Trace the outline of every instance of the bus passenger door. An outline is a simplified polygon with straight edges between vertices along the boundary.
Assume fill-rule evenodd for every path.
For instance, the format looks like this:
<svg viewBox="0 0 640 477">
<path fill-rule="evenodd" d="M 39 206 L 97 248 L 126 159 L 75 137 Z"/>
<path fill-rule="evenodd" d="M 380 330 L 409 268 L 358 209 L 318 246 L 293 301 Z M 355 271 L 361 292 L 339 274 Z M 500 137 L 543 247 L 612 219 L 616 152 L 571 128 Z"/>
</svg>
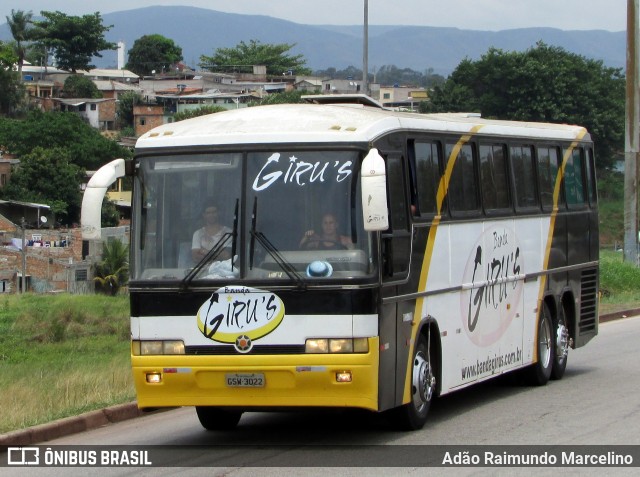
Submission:
<svg viewBox="0 0 640 477">
<path fill-rule="evenodd" d="M 381 381 L 379 393 L 379 409 L 387 409 L 401 404 L 404 390 L 411 332 L 411 319 L 405 319 L 415 306 L 414 302 L 401 302 L 397 300 L 403 285 L 406 281 L 409 270 L 411 248 L 411 234 L 408 215 L 408 202 L 406 180 L 406 165 L 402 156 L 390 154 L 386 159 L 390 226 L 388 230 L 381 233 L 381 265 L 383 286 L 382 291 L 383 303 L 380 327 L 380 373 Z"/>
</svg>

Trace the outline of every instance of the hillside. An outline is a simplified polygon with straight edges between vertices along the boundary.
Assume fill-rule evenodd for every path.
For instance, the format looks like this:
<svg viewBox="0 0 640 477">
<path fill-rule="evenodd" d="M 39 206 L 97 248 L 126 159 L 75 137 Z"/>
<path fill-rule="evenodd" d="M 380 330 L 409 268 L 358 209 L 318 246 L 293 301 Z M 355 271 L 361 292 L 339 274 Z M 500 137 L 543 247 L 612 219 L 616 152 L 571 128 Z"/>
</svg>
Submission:
<svg viewBox="0 0 640 477">
<path fill-rule="evenodd" d="M 314 70 L 335 67 L 339 70 L 351 65 L 362 67 L 362 26 L 325 26 L 305 25 L 265 16 L 232 14 L 191 7 L 162 7 L 158 6 L 118 12 L 103 15 L 104 25 L 114 25 L 106 36 L 109 41 L 124 41 L 127 49 L 131 48 L 135 40 L 146 34 L 158 33 L 170 38 L 183 49 L 184 61 L 191 66 L 196 66 L 202 54 L 211 56 L 217 48 L 235 46 L 241 41 L 258 40 L 264 43 L 281 43 L 296 44 L 291 53 L 304 55 L 310 68 Z M 541 41 L 587 57 L 602 60 L 606 66 L 624 67 L 626 55 L 625 48 L 625 32 L 591 31 L 566 31 L 548 28 L 515 29 L 495 32 L 433 27 L 379 25 L 369 25 L 369 66 L 371 71 L 384 65 L 390 65 L 422 71 L 431 68 L 437 73 L 447 75 L 466 57 L 476 60 L 492 46 L 506 50 L 524 50 Z M 117 59 L 115 52 L 105 52 L 103 58 L 97 58 L 94 63 L 100 67 L 116 67 Z M 7 24 L 0 26 L 0 40 L 11 40 Z"/>
</svg>

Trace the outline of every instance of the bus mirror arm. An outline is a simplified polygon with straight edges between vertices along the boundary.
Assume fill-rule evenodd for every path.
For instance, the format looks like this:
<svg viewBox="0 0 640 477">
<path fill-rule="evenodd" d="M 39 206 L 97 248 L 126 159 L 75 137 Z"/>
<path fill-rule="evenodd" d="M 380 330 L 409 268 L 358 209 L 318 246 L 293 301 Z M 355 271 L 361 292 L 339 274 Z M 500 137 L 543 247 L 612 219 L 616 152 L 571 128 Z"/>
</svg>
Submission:
<svg viewBox="0 0 640 477">
<path fill-rule="evenodd" d="M 116 159 L 101 167 L 91 178 L 88 182 L 83 195 L 81 213 L 81 218 L 82 236 L 83 240 L 101 239 L 101 213 L 103 200 L 109 186 L 115 182 L 118 178 L 125 176 L 126 172 L 125 159 Z"/>
</svg>

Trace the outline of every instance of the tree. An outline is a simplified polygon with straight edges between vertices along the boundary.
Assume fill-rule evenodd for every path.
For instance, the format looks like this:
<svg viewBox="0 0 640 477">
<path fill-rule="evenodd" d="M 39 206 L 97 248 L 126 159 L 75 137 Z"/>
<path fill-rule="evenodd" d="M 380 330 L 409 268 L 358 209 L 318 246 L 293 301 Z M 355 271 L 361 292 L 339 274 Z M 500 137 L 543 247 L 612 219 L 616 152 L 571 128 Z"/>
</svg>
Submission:
<svg viewBox="0 0 640 477">
<path fill-rule="evenodd" d="M 65 98 L 103 98 L 102 94 L 98 89 L 96 85 L 91 79 L 83 75 L 78 74 L 70 76 L 65 80 L 63 90 Z"/>
<path fill-rule="evenodd" d="M 15 51 L 18 58 L 18 73 L 20 78 L 22 78 L 22 69 L 27 49 L 27 41 L 31 39 L 31 31 L 30 27 L 33 15 L 31 11 L 24 13 L 26 12 L 19 10 L 17 11 L 11 10 L 11 15 L 6 17 L 12 36 L 15 42 Z"/>
<path fill-rule="evenodd" d="M 175 114 L 173 119 L 177 122 L 183 120 L 205 115 L 226 111 L 227 109 L 223 107 L 214 105 L 207 105 L 193 109 L 186 110 Z"/>
<path fill-rule="evenodd" d="M 306 75 L 311 74 L 311 70 L 305 67 L 306 61 L 301 54 L 292 56 L 285 54 L 296 44 L 263 44 L 256 40 L 250 40 L 249 45 L 242 40 L 236 47 L 228 48 L 218 48 L 213 56 L 200 55 L 200 65 L 203 69 L 215 72 L 232 72 L 249 68 L 256 65 L 266 66 L 268 75 L 280 75 L 285 74 Z"/>
<path fill-rule="evenodd" d="M 112 26 L 104 27 L 101 16 L 98 12 L 80 17 L 67 15 L 58 11 L 54 12 L 42 11 L 41 14 L 46 20 L 34 21 L 36 28 L 34 34 L 38 42 L 48 48 L 53 50 L 59 68 L 74 72 L 78 70 L 88 70 L 95 67 L 90 62 L 93 56 L 102 57 L 100 51 L 117 49 L 117 44 L 104 40 L 104 35 Z"/>
<path fill-rule="evenodd" d="M 134 127 L 134 107 L 142 102 L 142 96 L 138 93 L 134 91 L 127 91 L 119 96 L 119 101 L 117 110 L 119 123 L 121 127 Z"/>
<path fill-rule="evenodd" d="M 13 172 L 9 181 L 1 191 L 3 198 L 20 201 L 43 203 L 50 205 L 58 221 L 69 226 L 78 219 L 82 200 L 79 185 L 84 175 L 83 170 L 72 162 L 68 151 L 61 148 L 43 148 L 39 147 L 20 158 L 20 166 Z"/>
<path fill-rule="evenodd" d="M 272 93 L 264 97 L 258 101 L 250 103 L 250 106 L 261 105 L 284 104 L 293 104 L 305 102 L 300 98 L 304 95 L 309 95 L 310 93 L 306 91 L 287 91 L 289 92 L 276 93 Z"/>
<path fill-rule="evenodd" d="M 0 113 L 5 114 L 11 114 L 21 102 L 24 97 L 24 86 L 20 80 L 18 74 L 12 69 L 17 61 L 17 57 L 13 48 L 8 44 L 0 41 Z M 0 131 L 0 145 L 7 146 L 9 145 L 2 141 L 2 135 Z"/>
<path fill-rule="evenodd" d="M 611 168 L 615 163 L 617 154 L 623 149 L 624 135 L 625 83 L 621 69 L 605 67 L 601 61 L 591 60 L 558 47 L 552 47 L 539 42 L 535 47 L 523 52 L 506 52 L 492 48 L 477 61 L 463 60 L 443 85 L 435 88 L 431 95 L 431 103 L 422 103 L 421 112 L 444 111 L 457 111 L 480 112 L 484 117 L 514 120 L 580 124 L 591 132 L 595 145 L 598 168 Z"/>
<path fill-rule="evenodd" d="M 128 60 L 126 68 L 141 76 L 150 75 L 153 71 L 160 72 L 164 70 L 168 71 L 170 67 L 183 60 L 182 49 L 176 45 L 173 40 L 167 38 L 159 34 L 153 34 L 149 35 L 145 35 L 135 41 L 132 48 L 128 52 Z"/>
<path fill-rule="evenodd" d="M 99 131 L 90 126 L 74 113 L 66 112 L 49 112 L 31 111 L 24 119 L 18 120 L 0 118 L 0 144 L 5 146 L 11 152 L 19 157 L 29 154 L 35 147 L 50 148 L 60 148 L 66 150 L 72 163 L 83 169 L 94 170 L 118 157 L 127 158 L 131 153 L 126 149 L 120 146 L 114 141 L 102 136 Z"/>
<path fill-rule="evenodd" d="M 96 283 L 96 290 L 100 292 L 114 296 L 118 293 L 120 287 L 126 283 L 128 279 L 128 249 L 119 239 L 110 240 L 103 244 L 102 257 L 102 261 L 96 264 L 96 276 L 94 280 Z"/>
</svg>

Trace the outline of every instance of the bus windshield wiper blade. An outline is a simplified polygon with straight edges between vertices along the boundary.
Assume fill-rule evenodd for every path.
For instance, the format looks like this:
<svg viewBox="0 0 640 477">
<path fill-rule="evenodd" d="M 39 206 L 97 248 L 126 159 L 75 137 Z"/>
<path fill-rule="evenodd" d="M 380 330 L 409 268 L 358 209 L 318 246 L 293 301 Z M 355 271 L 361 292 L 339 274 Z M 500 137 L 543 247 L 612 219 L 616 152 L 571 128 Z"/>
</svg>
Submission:
<svg viewBox="0 0 640 477">
<path fill-rule="evenodd" d="M 257 240 L 271 256 L 274 260 L 287 275 L 290 279 L 294 280 L 301 289 L 306 288 L 306 284 L 301 276 L 289 262 L 280 254 L 278 250 L 266 237 L 262 232 L 256 231 L 257 213 L 257 196 L 254 200 L 252 215 L 252 220 L 250 233 L 251 237 L 250 244 L 250 269 L 253 268 L 255 242 Z"/>
<path fill-rule="evenodd" d="M 219 240 L 195 266 L 190 271 L 184 278 L 181 283 L 181 288 L 185 288 L 189 286 L 191 282 L 204 267 L 206 265 L 221 253 L 224 248 L 229 238 L 234 236 L 234 232 L 226 232 Z M 233 256 L 230 261 L 233 263 Z"/>
<path fill-rule="evenodd" d="M 237 237 L 238 219 L 239 199 L 236 199 L 236 202 L 234 212 L 234 217 L 232 234 L 233 236 L 232 242 L 231 261 L 231 269 L 233 272 L 233 267 L 234 257 L 236 256 L 237 248 Z"/>
<path fill-rule="evenodd" d="M 298 287 L 302 289 L 306 288 L 306 284 L 301 276 L 295 269 L 280 253 L 277 249 L 266 237 L 262 232 L 251 230 L 252 238 L 254 238 L 264 247 L 274 260 L 287 275 L 291 279 L 297 283 Z"/>
</svg>

